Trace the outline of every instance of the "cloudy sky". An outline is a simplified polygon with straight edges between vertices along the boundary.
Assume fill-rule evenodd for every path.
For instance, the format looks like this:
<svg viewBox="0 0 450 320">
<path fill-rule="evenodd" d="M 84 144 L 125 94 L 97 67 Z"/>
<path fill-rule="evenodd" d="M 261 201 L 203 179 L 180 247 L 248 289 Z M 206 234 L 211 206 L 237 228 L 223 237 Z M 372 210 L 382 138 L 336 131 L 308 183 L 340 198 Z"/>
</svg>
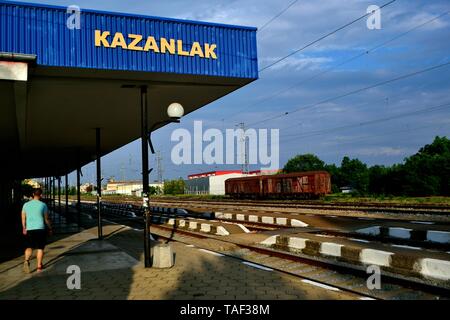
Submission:
<svg viewBox="0 0 450 320">
<path fill-rule="evenodd" d="M 280 167 L 295 154 L 314 153 L 326 162 L 339 164 L 343 156 L 358 158 L 370 165 L 398 163 L 438 135 L 448 135 L 450 126 L 450 64 L 426 72 L 357 92 L 360 89 L 445 63 L 450 61 L 450 13 L 430 22 L 434 18 L 450 10 L 450 2 L 446 0 L 398 0 L 381 10 L 381 30 L 369 30 L 364 19 L 300 52 L 261 73 L 257 81 L 183 118 L 181 125 L 170 125 L 157 131 L 153 138 L 155 147 L 161 151 L 165 178 L 185 177 L 189 174 L 218 169 L 240 168 L 239 166 L 189 165 L 176 166 L 171 162 L 170 153 L 176 143 L 170 141 L 170 135 L 178 126 L 192 131 L 193 120 L 202 120 L 205 128 L 233 129 L 240 121 L 253 128 L 275 128 L 280 130 Z M 260 69 L 364 14 L 369 5 L 381 5 L 390 1 L 366 0 L 299 0 L 275 20 L 258 32 L 258 58 Z M 34 2 L 67 6 L 73 4 L 85 8 L 260 27 L 291 4 L 294 0 L 173 0 L 167 1 L 75 0 L 38 1 Z M 136 141 L 104 157 L 103 176 L 129 179 L 140 177 L 140 143 Z M 85 180 L 95 179 L 93 164 L 84 167 Z M 252 165 L 250 169 L 258 169 L 261 165 Z"/>
</svg>

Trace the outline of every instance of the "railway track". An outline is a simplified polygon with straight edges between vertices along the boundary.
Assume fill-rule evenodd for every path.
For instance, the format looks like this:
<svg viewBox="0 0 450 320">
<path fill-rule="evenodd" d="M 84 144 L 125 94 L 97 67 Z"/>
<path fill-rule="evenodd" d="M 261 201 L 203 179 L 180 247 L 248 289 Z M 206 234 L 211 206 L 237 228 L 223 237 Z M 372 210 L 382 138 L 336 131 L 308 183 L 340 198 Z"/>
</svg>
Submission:
<svg viewBox="0 0 450 320">
<path fill-rule="evenodd" d="M 405 278 L 384 275 L 381 288 L 376 290 L 371 290 L 367 288 L 367 273 L 363 270 L 358 270 L 348 266 L 347 267 L 296 255 L 281 251 L 255 246 L 242 244 L 184 230 L 176 230 L 175 233 L 181 234 L 185 237 L 174 241 L 183 242 L 187 244 L 192 244 L 192 238 L 204 239 L 209 238 L 236 245 L 239 249 L 230 251 L 216 250 L 209 248 L 209 250 L 235 258 L 298 277 L 328 287 L 332 290 L 337 289 L 359 295 L 364 298 L 388 300 L 393 299 L 430 299 L 434 300 L 443 299 L 450 299 L 450 291 L 444 288 L 436 287 L 421 283 L 414 282 Z M 164 230 L 168 232 L 173 233 L 172 229 L 164 226 L 158 226 L 152 225 L 153 229 Z M 166 236 L 165 239 L 173 239 L 173 236 L 169 237 Z M 201 247 L 201 243 L 197 245 Z"/>
<path fill-rule="evenodd" d="M 321 204 L 311 204 L 312 202 L 306 204 L 289 201 L 282 202 L 280 201 L 232 201 L 192 200 L 188 199 L 176 200 L 172 199 L 168 200 L 164 200 L 157 198 L 151 198 L 152 205 L 164 207 L 180 207 L 193 210 L 214 211 L 226 210 L 271 211 L 296 212 L 307 213 L 326 214 L 332 212 L 349 216 L 360 214 L 364 214 L 390 218 L 400 218 L 404 217 L 409 219 L 413 216 L 437 219 L 447 219 L 450 215 L 450 209 L 446 207 L 444 208 L 431 208 L 415 206 L 377 206 L 330 204 L 325 205 Z M 142 202 L 134 200 L 119 200 L 111 199 L 107 202 L 114 203 L 126 203 L 141 207 Z"/>
<path fill-rule="evenodd" d="M 303 208 L 323 210 L 327 209 L 340 210 L 363 210 L 377 212 L 383 211 L 388 212 L 417 212 L 450 214 L 450 205 L 442 204 L 420 204 L 414 203 L 410 204 L 398 203 L 353 202 L 348 202 L 312 200 L 267 200 L 223 199 L 219 200 L 207 199 L 182 199 L 159 197 L 151 198 L 151 201 L 157 203 L 198 203 L 215 205 L 220 204 L 227 204 L 245 206 L 267 206 L 278 207 Z M 139 201 L 135 200 L 111 197 L 107 200 L 110 202 L 125 202 L 134 203 Z"/>
<path fill-rule="evenodd" d="M 413 203 L 409 204 L 401 203 L 382 203 L 359 201 L 361 202 L 348 202 L 332 201 L 310 200 L 246 200 L 242 199 L 238 200 L 232 199 L 221 199 L 220 201 L 211 199 L 176 199 L 172 198 L 158 197 L 151 200 L 172 201 L 190 201 L 213 202 L 227 202 L 234 203 L 237 201 L 241 203 L 248 203 L 252 204 L 254 203 L 274 205 L 282 205 L 288 203 L 296 205 L 303 205 L 315 207 L 320 206 L 330 206 L 353 207 L 389 208 L 408 209 L 408 208 L 419 209 L 423 209 L 450 210 L 450 205 L 440 204 L 425 204 Z"/>
<path fill-rule="evenodd" d="M 425 283 L 421 283 L 407 277 L 390 274 L 383 274 L 381 288 L 377 290 L 369 290 L 366 285 L 367 277 L 366 271 L 350 265 L 338 265 L 326 260 L 309 257 L 255 245 L 250 245 L 234 240 L 222 238 L 224 237 L 188 230 L 182 230 L 163 225 L 152 224 L 151 231 L 154 236 L 191 245 L 247 262 L 259 266 L 295 276 L 315 285 L 324 287 L 329 289 L 350 292 L 357 295 L 362 299 L 450 299 L 450 290 Z M 126 217 L 108 213 L 108 219 L 115 223 L 124 224 L 142 231 L 144 225 L 141 217 Z M 206 239 L 215 241 L 216 246 L 205 245 Z M 260 228 L 261 224 L 255 224 L 254 228 Z"/>
<path fill-rule="evenodd" d="M 258 207 L 279 209 L 309 209 L 320 210 L 343 211 L 352 211 L 372 213 L 399 214 L 432 215 L 450 216 L 450 208 L 434 208 L 399 206 L 367 206 L 363 204 L 359 205 L 325 204 L 303 204 L 290 201 L 281 202 L 261 201 L 209 201 L 187 200 L 170 200 L 168 201 L 156 199 L 151 199 L 152 203 L 160 205 L 170 205 L 203 207 L 207 206 L 216 207 L 225 206 L 232 207 Z"/>
</svg>

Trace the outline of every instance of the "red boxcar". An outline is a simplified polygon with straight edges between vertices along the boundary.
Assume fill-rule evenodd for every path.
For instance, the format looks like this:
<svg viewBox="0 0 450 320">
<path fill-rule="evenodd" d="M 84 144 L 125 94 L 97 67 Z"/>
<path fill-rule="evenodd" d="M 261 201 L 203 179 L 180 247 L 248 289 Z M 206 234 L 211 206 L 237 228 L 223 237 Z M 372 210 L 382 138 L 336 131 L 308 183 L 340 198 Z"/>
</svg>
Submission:
<svg viewBox="0 0 450 320">
<path fill-rule="evenodd" d="M 251 176 L 239 178 L 230 178 L 225 181 L 225 190 L 226 194 L 234 198 L 316 198 L 331 193 L 331 183 L 330 174 L 325 171 L 312 171 L 310 172 L 302 172 L 286 174 Z"/>
</svg>

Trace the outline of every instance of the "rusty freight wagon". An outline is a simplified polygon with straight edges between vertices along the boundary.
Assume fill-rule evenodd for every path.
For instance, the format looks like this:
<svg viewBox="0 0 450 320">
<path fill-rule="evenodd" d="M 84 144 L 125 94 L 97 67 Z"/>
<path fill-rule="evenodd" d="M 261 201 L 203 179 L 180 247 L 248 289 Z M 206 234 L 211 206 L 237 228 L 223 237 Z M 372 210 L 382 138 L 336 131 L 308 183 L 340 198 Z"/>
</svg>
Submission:
<svg viewBox="0 0 450 320">
<path fill-rule="evenodd" d="M 306 198 L 304 199 L 316 198 L 331 193 L 331 183 L 330 174 L 325 171 L 313 171 L 309 172 L 302 172 L 285 174 L 271 175 L 251 176 L 239 178 L 230 178 L 225 181 L 225 193 L 233 198 Z"/>
</svg>

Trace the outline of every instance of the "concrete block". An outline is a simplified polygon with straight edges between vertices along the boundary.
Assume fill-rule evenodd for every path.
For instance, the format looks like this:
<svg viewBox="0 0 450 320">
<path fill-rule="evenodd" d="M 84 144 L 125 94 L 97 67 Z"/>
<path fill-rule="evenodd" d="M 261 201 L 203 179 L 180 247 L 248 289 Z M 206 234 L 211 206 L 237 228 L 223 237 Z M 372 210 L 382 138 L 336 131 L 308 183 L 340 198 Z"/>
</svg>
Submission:
<svg viewBox="0 0 450 320">
<path fill-rule="evenodd" d="M 287 225 L 287 218 L 276 218 L 276 224 L 281 225 Z"/>
<path fill-rule="evenodd" d="M 307 227 L 308 225 L 309 224 L 305 223 L 304 222 L 297 219 L 291 219 L 290 222 L 291 226 L 294 227 Z"/>
<path fill-rule="evenodd" d="M 375 236 L 380 235 L 381 232 L 380 227 L 381 226 L 372 226 L 374 227 L 370 227 L 357 230 L 356 232 L 362 234 L 370 235 Z"/>
<path fill-rule="evenodd" d="M 174 258 L 172 248 L 169 244 L 157 244 L 152 248 L 153 254 L 153 262 L 152 266 L 155 268 L 169 268 L 173 266 L 174 264 Z"/>
<path fill-rule="evenodd" d="M 211 230 L 211 225 L 209 224 L 203 223 L 202 222 L 200 231 L 204 232 L 208 232 L 208 234 Z"/>
<path fill-rule="evenodd" d="M 443 243 L 450 243 L 450 232 L 440 231 L 435 231 L 429 230 L 431 231 L 427 231 L 427 240 L 432 242 Z"/>
<path fill-rule="evenodd" d="M 219 226 L 218 225 L 216 234 L 225 236 L 230 234 L 229 233 L 223 226 Z"/>
<path fill-rule="evenodd" d="M 384 266 L 390 266 L 391 257 L 393 254 L 392 252 L 388 252 L 380 250 L 370 249 L 362 249 L 360 255 L 360 261 L 363 263 L 368 264 L 372 264 Z"/>
<path fill-rule="evenodd" d="M 270 237 L 269 237 L 263 241 L 259 243 L 261 243 L 261 244 L 270 246 L 276 244 L 276 240 L 278 236 L 279 235 L 275 235 Z"/>
<path fill-rule="evenodd" d="M 249 215 L 249 221 L 252 222 L 258 222 L 258 216 L 254 215 Z"/>
<path fill-rule="evenodd" d="M 341 249 L 343 246 L 343 245 L 335 243 L 327 242 L 323 242 L 321 245 L 320 253 L 326 255 L 340 257 L 341 255 Z"/>
<path fill-rule="evenodd" d="M 241 214 L 237 214 L 236 217 L 237 220 L 245 221 L 245 215 Z"/>
<path fill-rule="evenodd" d="M 291 248 L 301 250 L 305 248 L 306 247 L 306 243 L 307 239 L 295 237 L 290 237 L 289 239 L 288 246 Z"/>
<path fill-rule="evenodd" d="M 263 216 L 261 222 L 262 220 L 262 223 L 274 224 L 274 217 L 268 216 Z"/>
<path fill-rule="evenodd" d="M 223 216 L 223 212 L 220 212 L 218 211 L 214 213 L 214 217 L 217 219 L 224 217 Z"/>
<path fill-rule="evenodd" d="M 197 225 L 198 223 L 194 221 L 190 221 L 189 224 L 189 229 L 191 229 L 195 230 L 197 227 Z"/>
<path fill-rule="evenodd" d="M 250 230 L 243 225 L 241 224 L 237 224 L 237 226 L 241 228 L 245 233 L 250 233 Z"/>
<path fill-rule="evenodd" d="M 442 280 L 450 280 L 450 261 L 442 260 L 438 259 L 424 258 L 426 259 L 421 259 L 420 264 L 421 269 L 420 273 L 424 276 Z"/>
<path fill-rule="evenodd" d="M 390 227 L 388 233 L 390 237 L 405 239 L 410 239 L 411 235 L 411 229 L 402 228 L 398 227 Z"/>
</svg>

